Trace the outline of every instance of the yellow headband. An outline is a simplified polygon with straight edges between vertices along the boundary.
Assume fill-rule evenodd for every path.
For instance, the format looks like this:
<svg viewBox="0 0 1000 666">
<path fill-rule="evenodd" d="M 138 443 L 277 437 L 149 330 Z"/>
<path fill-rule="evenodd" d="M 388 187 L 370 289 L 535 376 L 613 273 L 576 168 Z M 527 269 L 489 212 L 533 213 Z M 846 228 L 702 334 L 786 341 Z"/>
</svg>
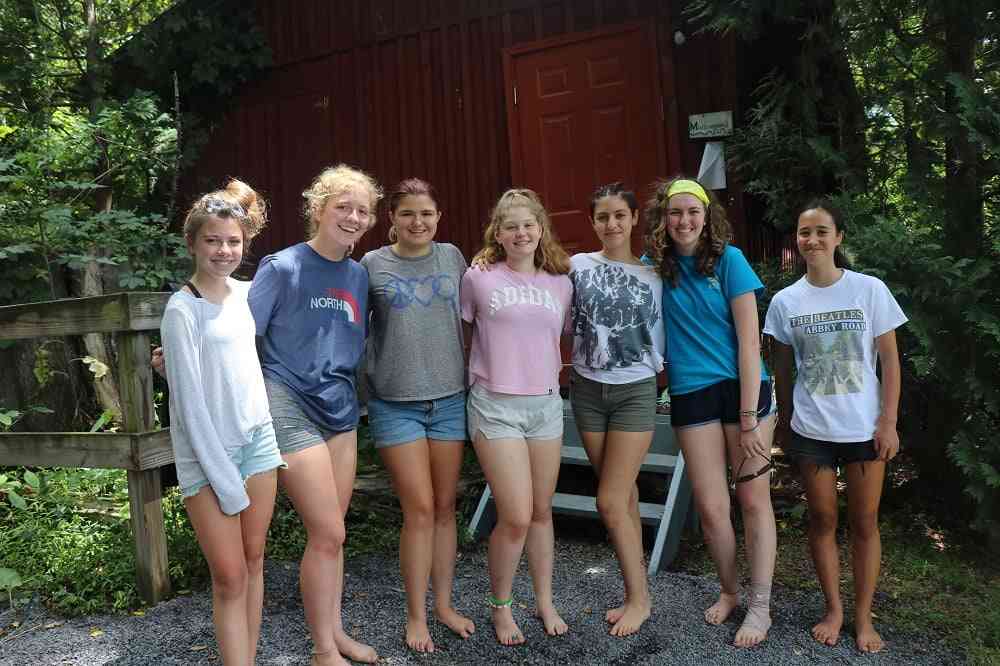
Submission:
<svg viewBox="0 0 1000 666">
<path fill-rule="evenodd" d="M 693 180 L 681 179 L 673 182 L 670 186 L 665 195 L 665 200 L 669 200 L 673 196 L 680 194 L 691 194 L 701 201 L 705 206 L 709 205 L 710 201 L 706 192 L 700 184 Z"/>
</svg>

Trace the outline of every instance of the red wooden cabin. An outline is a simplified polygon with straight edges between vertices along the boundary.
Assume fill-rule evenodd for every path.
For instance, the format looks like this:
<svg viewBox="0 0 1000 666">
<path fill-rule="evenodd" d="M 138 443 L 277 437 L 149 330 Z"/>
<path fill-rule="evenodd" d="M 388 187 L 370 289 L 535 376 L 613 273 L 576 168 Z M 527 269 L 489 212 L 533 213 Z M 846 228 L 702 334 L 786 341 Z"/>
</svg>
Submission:
<svg viewBox="0 0 1000 666">
<path fill-rule="evenodd" d="M 730 109 L 738 120 L 753 78 L 747 70 L 751 55 L 733 39 L 696 35 L 679 14 L 681 3 L 664 0 L 293 0 L 257 0 L 257 14 L 274 54 L 274 66 L 236 101 L 186 180 L 190 194 L 217 186 L 227 174 L 243 178 L 266 193 L 272 205 L 271 224 L 254 246 L 257 257 L 303 239 L 301 192 L 323 166 L 344 162 L 362 167 L 388 187 L 406 176 L 419 176 L 435 184 L 444 214 L 437 239 L 453 242 L 469 257 L 478 249 L 490 206 L 506 187 L 527 186 L 540 192 L 556 223 L 557 232 L 570 252 L 596 247 L 587 217 L 590 192 L 599 184 L 622 179 L 644 199 L 652 179 L 682 172 L 697 173 L 705 141 L 688 139 L 688 116 Z M 747 222 L 742 191 L 731 173 L 723 198 L 728 204 L 737 243 L 758 259 L 777 249 L 768 230 Z M 387 225 L 384 216 L 354 255 L 386 242 Z"/>
</svg>

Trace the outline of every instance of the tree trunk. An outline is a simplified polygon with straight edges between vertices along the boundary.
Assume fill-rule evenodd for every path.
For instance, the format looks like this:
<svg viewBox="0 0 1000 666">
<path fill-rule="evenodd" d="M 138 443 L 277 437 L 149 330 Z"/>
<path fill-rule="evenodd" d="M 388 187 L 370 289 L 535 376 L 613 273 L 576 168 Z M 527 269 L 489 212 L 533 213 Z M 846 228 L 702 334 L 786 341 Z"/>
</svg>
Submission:
<svg viewBox="0 0 1000 666">
<path fill-rule="evenodd" d="M 984 237 L 983 197 L 979 174 L 980 154 L 967 129 L 959 121 L 960 103 L 953 84 L 947 83 L 945 103 L 949 125 L 945 148 L 946 162 L 945 182 L 947 195 L 944 201 L 947 213 L 943 222 L 945 229 L 945 241 L 951 254 L 957 257 L 979 257 Z M 977 39 L 976 13 L 963 1 L 951 0 L 944 4 L 945 34 L 945 61 L 947 73 L 958 76 L 971 83 L 975 76 L 975 54 Z"/>
<path fill-rule="evenodd" d="M 100 31 L 95 0 L 86 0 L 84 4 L 88 34 L 86 79 L 88 102 L 91 120 L 95 120 L 103 105 L 104 79 L 102 75 L 103 64 L 100 41 Z M 109 371 L 101 378 L 94 377 L 95 392 L 102 409 L 111 411 L 119 417 L 122 413 L 119 394 L 112 369 L 114 365 L 108 350 L 107 336 L 100 334 L 89 334 L 82 336 L 87 353 L 108 367 Z M 100 264 L 92 261 L 84 267 L 79 286 L 81 296 L 96 296 L 104 293 Z M 111 211 L 113 201 L 111 187 L 106 185 L 96 191 L 95 213 Z M 110 165 L 106 142 L 101 136 L 95 136 L 95 142 L 99 152 L 98 170 L 99 174 L 107 173 Z M 89 253 L 93 256 L 100 256 L 103 249 L 91 246 Z"/>
</svg>

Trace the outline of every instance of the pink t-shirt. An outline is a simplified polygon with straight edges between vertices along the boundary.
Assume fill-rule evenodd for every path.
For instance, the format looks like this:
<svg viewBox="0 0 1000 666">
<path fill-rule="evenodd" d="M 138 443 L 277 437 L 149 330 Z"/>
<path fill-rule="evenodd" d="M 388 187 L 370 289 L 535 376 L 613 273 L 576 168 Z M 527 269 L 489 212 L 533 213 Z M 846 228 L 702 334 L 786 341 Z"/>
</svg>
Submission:
<svg viewBox="0 0 1000 666">
<path fill-rule="evenodd" d="M 541 271 L 533 275 L 513 271 L 502 261 L 486 271 L 474 267 L 469 268 L 462 279 L 460 296 L 462 317 L 467 322 L 475 324 L 469 360 L 469 385 L 478 383 L 489 391 L 518 395 L 542 395 L 558 393 L 561 364 L 560 339 L 569 316 L 572 298 L 572 281 L 565 275 L 554 275 Z"/>
</svg>

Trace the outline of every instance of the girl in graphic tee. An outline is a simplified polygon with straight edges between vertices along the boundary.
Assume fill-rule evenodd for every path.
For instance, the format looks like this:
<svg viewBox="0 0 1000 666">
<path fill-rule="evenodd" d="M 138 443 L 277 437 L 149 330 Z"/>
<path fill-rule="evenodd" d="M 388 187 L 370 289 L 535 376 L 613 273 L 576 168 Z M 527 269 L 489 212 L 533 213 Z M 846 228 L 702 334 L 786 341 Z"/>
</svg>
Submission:
<svg viewBox="0 0 1000 666">
<path fill-rule="evenodd" d="M 368 270 L 371 325 L 367 354 L 367 378 L 371 396 L 368 403 L 370 433 L 393 482 L 403 510 L 403 526 L 400 538 L 400 565 L 407 594 L 406 645 L 417 652 L 432 652 L 435 648 L 427 625 L 426 600 L 429 579 L 433 581 L 435 617 L 464 639 L 474 631 L 474 622 L 455 611 L 451 601 L 457 542 L 455 499 L 467 433 L 465 403 L 465 359 L 458 289 L 467 264 L 456 246 L 433 241 L 441 215 L 433 189 L 424 181 L 412 178 L 402 181 L 388 197 L 391 244 L 367 253 L 360 262 Z"/>
<path fill-rule="evenodd" d="M 254 324 L 247 302 L 249 283 L 235 280 L 230 276 L 241 264 L 245 248 L 265 224 L 264 201 L 241 181 L 231 180 L 225 189 L 200 196 L 188 213 L 182 229 L 196 270 L 183 288 L 170 297 L 160 325 L 163 344 L 172 361 L 167 372 L 170 384 L 171 439 L 180 487 L 188 514 L 212 575 L 213 617 L 219 651 L 224 664 L 246 664 L 254 662 L 262 615 L 263 559 L 266 534 L 271 520 L 276 490 L 276 469 L 283 465 L 275 439 L 254 341 Z"/>
<path fill-rule="evenodd" d="M 575 254 L 571 260 L 574 289 L 572 320 L 574 334 L 570 394 L 575 420 L 585 449 L 599 479 L 597 505 L 617 551 L 625 586 L 625 602 L 605 613 L 612 635 L 625 636 L 637 632 L 650 614 L 649 590 L 642 561 L 642 536 L 636 479 L 653 437 L 657 391 L 656 376 L 663 368 L 664 334 L 661 317 L 662 281 L 653 267 L 640 261 L 631 252 L 631 234 L 638 222 L 638 205 L 635 195 L 620 183 L 600 186 L 590 198 L 591 224 L 603 248 L 598 252 Z"/>
<path fill-rule="evenodd" d="M 713 194 L 695 180 L 681 177 L 658 185 L 646 211 L 652 230 L 652 253 L 663 280 L 663 302 L 672 424 L 690 476 L 701 525 L 720 578 L 721 595 L 703 614 L 709 624 L 721 624 L 740 603 L 735 534 L 730 515 L 730 495 L 726 480 L 727 462 L 736 487 L 736 496 L 742 510 L 751 581 L 746 615 L 734 639 L 735 646 L 750 647 L 763 641 L 771 624 L 769 605 L 776 549 L 776 531 L 767 472 L 772 468 L 769 457 L 773 425 L 770 381 L 761 361 L 756 297 L 764 287 L 741 252 L 729 244 L 730 228 L 724 210 Z"/>
<path fill-rule="evenodd" d="M 489 541 L 490 604 L 497 640 L 504 645 L 522 644 L 525 638 L 512 616 L 512 587 L 514 574 L 526 543 L 536 602 L 536 613 L 550 636 L 566 633 L 568 627 L 555 608 L 552 597 L 553 535 L 551 504 L 560 465 L 563 419 L 559 383 L 561 365 L 560 338 L 566 326 L 572 299 L 569 258 L 556 241 L 547 212 L 533 190 L 513 189 L 501 195 L 484 234 L 484 246 L 463 278 L 461 289 L 462 318 L 473 326 L 469 368 L 468 428 L 478 458 L 496 501 L 498 519 Z"/>
<path fill-rule="evenodd" d="M 836 487 L 838 466 L 846 476 L 855 588 L 855 626 L 857 647 L 864 652 L 878 652 L 884 643 L 872 624 L 871 606 L 880 566 L 881 549 L 877 518 L 886 462 L 896 455 L 899 445 L 896 423 L 900 389 L 900 367 L 894 331 L 907 320 L 889 291 L 881 280 L 849 270 L 841 248 L 845 231 L 843 219 L 828 201 L 810 202 L 797 219 L 797 245 L 807 267 L 806 276 L 776 294 L 768 310 L 764 331 L 774 339 L 780 427 L 783 431 L 785 452 L 799 465 L 808 496 L 810 547 L 826 602 L 826 613 L 811 633 L 822 644 L 835 645 L 844 619 L 839 589 L 839 562 L 836 534 L 838 509 Z M 876 373 L 876 360 L 881 364 L 881 384 Z M 798 370 L 793 389 L 792 362 Z"/>
<path fill-rule="evenodd" d="M 357 169 L 341 165 L 323 170 L 303 194 L 310 239 L 262 259 L 250 290 L 249 302 L 256 324 L 263 372 L 278 442 L 289 468 L 279 478 L 304 523 L 308 536 L 301 566 L 301 587 L 305 615 L 313 640 L 313 665 L 346 664 L 344 657 L 366 663 L 377 661 L 376 650 L 353 639 L 342 626 L 344 516 L 351 498 L 356 470 L 358 409 L 355 376 L 363 353 L 366 328 L 368 281 L 367 271 L 348 255 L 376 220 L 375 210 L 382 192 L 373 179 Z"/>
</svg>

